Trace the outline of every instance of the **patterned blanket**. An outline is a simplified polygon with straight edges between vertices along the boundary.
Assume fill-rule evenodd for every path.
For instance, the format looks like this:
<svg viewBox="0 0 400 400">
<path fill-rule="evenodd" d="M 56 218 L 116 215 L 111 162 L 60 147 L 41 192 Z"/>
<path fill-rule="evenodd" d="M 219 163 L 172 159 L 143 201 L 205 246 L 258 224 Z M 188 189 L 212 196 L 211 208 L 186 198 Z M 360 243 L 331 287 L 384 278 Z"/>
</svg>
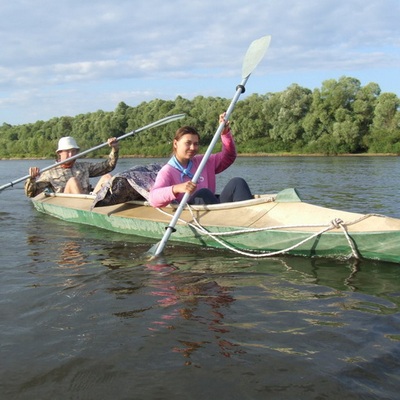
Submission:
<svg viewBox="0 0 400 400">
<path fill-rule="evenodd" d="M 112 205 L 126 202 L 132 200 L 148 200 L 150 190 L 155 181 L 158 171 L 161 169 L 162 165 L 158 164 L 145 165 L 135 166 L 112 177 L 102 188 L 97 194 L 92 206 L 92 210 L 95 207 Z"/>
</svg>

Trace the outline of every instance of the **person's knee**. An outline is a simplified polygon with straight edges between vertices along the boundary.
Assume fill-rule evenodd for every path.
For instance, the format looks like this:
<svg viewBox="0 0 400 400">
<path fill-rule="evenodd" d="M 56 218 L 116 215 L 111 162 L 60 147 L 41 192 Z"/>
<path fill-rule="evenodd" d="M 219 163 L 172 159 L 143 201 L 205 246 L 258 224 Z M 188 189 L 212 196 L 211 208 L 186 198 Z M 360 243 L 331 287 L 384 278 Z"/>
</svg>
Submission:
<svg viewBox="0 0 400 400">
<path fill-rule="evenodd" d="M 191 199 L 190 198 L 189 204 L 197 205 L 214 204 L 218 204 L 219 202 L 218 198 L 210 190 L 206 188 L 202 188 L 195 192 Z"/>
<path fill-rule="evenodd" d="M 83 189 L 81 184 L 79 180 L 75 177 L 71 177 L 67 182 L 64 191 L 64 193 L 71 194 L 79 194 L 83 192 Z"/>
<path fill-rule="evenodd" d="M 236 177 L 231 179 L 225 187 L 221 194 L 221 202 L 233 202 L 247 200 L 253 198 L 251 191 L 245 179 L 240 177 Z"/>
<path fill-rule="evenodd" d="M 95 194 L 100 191 L 105 184 L 111 179 L 112 179 L 112 175 L 110 174 L 106 174 L 102 176 L 101 177 L 92 192 L 94 194 Z"/>
<path fill-rule="evenodd" d="M 235 177 L 231 179 L 230 182 L 233 186 L 248 186 L 248 185 L 244 178 L 240 177 Z"/>
</svg>

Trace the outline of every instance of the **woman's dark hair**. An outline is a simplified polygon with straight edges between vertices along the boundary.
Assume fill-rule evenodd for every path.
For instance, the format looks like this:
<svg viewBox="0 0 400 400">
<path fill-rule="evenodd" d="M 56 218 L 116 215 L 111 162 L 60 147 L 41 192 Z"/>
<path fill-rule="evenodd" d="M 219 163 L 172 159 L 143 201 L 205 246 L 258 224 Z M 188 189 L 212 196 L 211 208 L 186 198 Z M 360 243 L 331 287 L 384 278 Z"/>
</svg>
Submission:
<svg viewBox="0 0 400 400">
<path fill-rule="evenodd" d="M 178 140 L 183 136 L 186 134 L 193 134 L 198 136 L 198 137 L 200 141 L 200 136 L 196 129 L 192 128 L 194 127 L 186 126 L 182 126 L 184 127 L 180 127 L 176 132 L 174 138 L 174 140 Z"/>
</svg>

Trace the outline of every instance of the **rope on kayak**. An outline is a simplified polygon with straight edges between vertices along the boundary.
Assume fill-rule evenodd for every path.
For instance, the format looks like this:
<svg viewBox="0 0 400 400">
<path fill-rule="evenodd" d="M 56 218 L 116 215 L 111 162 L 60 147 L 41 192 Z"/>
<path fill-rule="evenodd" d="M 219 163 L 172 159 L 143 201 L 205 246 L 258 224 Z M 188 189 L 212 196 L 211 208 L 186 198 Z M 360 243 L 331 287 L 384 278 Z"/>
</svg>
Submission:
<svg viewBox="0 0 400 400">
<path fill-rule="evenodd" d="M 375 214 L 367 214 L 351 222 L 345 223 L 339 218 L 336 218 L 330 221 L 329 225 L 318 224 L 300 225 L 294 225 L 276 226 L 260 228 L 245 229 L 226 232 L 210 232 L 202 226 L 194 215 L 192 208 L 188 204 L 188 208 L 195 223 L 189 223 L 181 219 L 179 221 L 191 227 L 201 234 L 212 238 L 222 246 L 238 254 L 254 258 L 271 257 L 285 254 L 311 240 L 331 230 L 340 228 L 345 236 L 351 250 L 352 256 L 356 259 L 360 259 L 360 257 L 354 243 L 347 230 L 347 226 L 360 222 L 362 220 L 374 215 Z M 302 240 L 296 244 L 285 249 L 273 252 L 259 252 L 261 253 L 246 252 L 235 248 L 219 238 L 222 236 L 229 236 L 264 231 L 297 228 L 304 228 L 307 227 L 323 227 L 323 229 Z M 169 214 L 159 209 L 159 211 L 167 215 Z"/>
<path fill-rule="evenodd" d="M 353 257 L 358 260 L 360 259 L 360 257 L 354 243 L 352 239 L 348 233 L 346 224 L 339 218 L 336 219 L 331 222 L 334 224 L 335 228 L 340 227 L 342 230 L 351 248 Z"/>
<path fill-rule="evenodd" d="M 254 229 L 228 232 L 214 233 L 208 231 L 198 223 L 198 221 L 194 218 L 197 225 L 189 224 L 195 228 L 199 232 L 212 238 L 226 248 L 236 253 L 254 258 L 271 257 L 285 254 L 311 240 L 331 230 L 341 228 L 349 244 L 354 258 L 359 259 L 359 255 L 352 240 L 349 235 L 343 221 L 339 219 L 335 219 L 331 221 L 330 225 L 326 226 L 320 231 L 313 234 L 309 237 L 302 240 L 296 244 L 285 249 L 273 252 L 268 252 L 252 253 L 239 250 L 231 246 L 227 243 L 221 240 L 218 236 L 223 236 L 234 235 L 242 233 L 249 233 L 259 231 L 275 230 L 279 229 L 296 228 L 306 227 L 305 225 L 299 226 L 280 226 Z M 317 227 L 322 225 L 307 225 L 307 227 Z"/>
</svg>

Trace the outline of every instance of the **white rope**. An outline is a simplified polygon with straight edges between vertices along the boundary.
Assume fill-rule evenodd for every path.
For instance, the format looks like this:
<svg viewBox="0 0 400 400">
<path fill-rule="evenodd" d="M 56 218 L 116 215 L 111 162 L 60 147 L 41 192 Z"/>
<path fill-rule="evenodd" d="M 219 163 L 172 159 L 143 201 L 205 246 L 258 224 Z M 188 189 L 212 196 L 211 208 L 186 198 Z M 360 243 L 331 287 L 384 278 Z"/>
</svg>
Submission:
<svg viewBox="0 0 400 400">
<path fill-rule="evenodd" d="M 363 220 L 373 216 L 384 217 L 383 215 L 377 214 L 366 214 L 353 221 L 345 223 L 339 218 L 335 218 L 328 224 L 287 225 L 247 229 L 225 232 L 210 232 L 202 226 L 194 215 L 192 207 L 187 205 L 195 224 L 190 223 L 184 220 L 179 219 L 180 222 L 194 229 L 201 234 L 209 237 L 213 239 L 224 247 L 238 254 L 254 258 L 269 257 L 285 254 L 307 242 L 331 230 L 340 228 L 345 236 L 349 245 L 353 257 L 360 260 L 360 257 L 354 243 L 347 230 L 347 226 L 355 224 Z M 299 228 L 305 228 L 308 227 L 322 227 L 323 229 L 302 240 L 296 244 L 283 250 L 272 252 L 263 251 L 259 253 L 253 253 L 238 250 L 219 238 L 221 236 L 226 236 L 272 230 Z M 158 208 L 160 212 L 168 216 L 172 217 L 172 215 Z"/>
<path fill-rule="evenodd" d="M 349 244 L 352 251 L 353 257 L 358 260 L 360 259 L 360 257 L 356 249 L 353 241 L 349 235 L 345 224 L 340 219 L 340 223 L 338 223 L 338 224 L 342 230 Z"/>
</svg>

